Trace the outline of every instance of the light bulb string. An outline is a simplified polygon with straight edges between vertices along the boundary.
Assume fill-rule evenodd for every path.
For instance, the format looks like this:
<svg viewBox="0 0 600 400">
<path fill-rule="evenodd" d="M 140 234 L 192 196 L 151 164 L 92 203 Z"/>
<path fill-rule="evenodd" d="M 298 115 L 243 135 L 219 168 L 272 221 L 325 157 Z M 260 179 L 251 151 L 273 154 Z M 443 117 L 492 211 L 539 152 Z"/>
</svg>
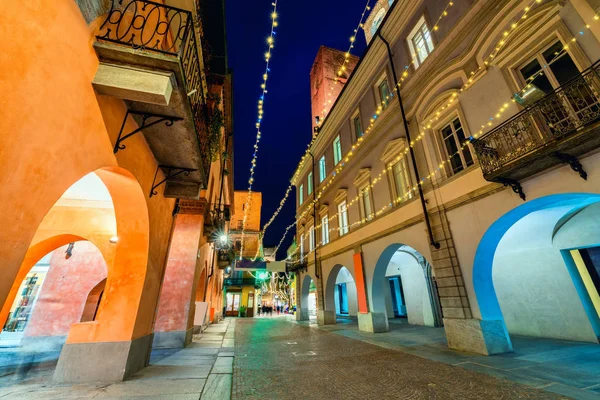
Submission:
<svg viewBox="0 0 600 400">
<path fill-rule="evenodd" d="M 261 137 L 261 127 L 264 111 L 264 102 L 267 92 L 267 85 L 268 75 L 270 71 L 270 65 L 272 50 L 274 47 L 274 40 L 276 33 L 275 29 L 278 25 L 277 16 L 277 6 L 278 0 L 274 0 L 272 4 L 271 21 L 271 26 L 270 33 L 267 39 L 267 50 L 265 54 L 265 72 L 263 75 L 263 82 L 261 85 L 261 94 L 258 103 L 258 113 L 256 125 L 257 130 L 250 170 L 250 176 L 248 182 L 248 194 L 244 209 L 244 214 L 242 222 L 241 244 L 240 259 L 242 258 L 245 242 L 244 238 L 248 214 L 252 204 L 252 189 L 259 148 L 259 144 Z"/>
</svg>

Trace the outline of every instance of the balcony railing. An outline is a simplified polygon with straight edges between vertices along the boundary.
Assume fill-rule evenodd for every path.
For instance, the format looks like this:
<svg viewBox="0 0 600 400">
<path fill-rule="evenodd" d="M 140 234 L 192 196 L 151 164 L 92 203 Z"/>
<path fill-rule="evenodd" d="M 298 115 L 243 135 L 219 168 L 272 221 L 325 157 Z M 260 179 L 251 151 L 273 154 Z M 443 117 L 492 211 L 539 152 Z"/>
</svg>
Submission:
<svg viewBox="0 0 600 400">
<path fill-rule="evenodd" d="M 146 0 L 113 0 L 111 8 L 96 37 L 98 41 L 103 41 L 131 47 L 138 50 L 158 53 L 170 57 L 177 57 L 180 63 L 184 78 L 185 87 L 202 156 L 204 174 L 208 177 L 211 161 L 208 147 L 207 128 L 207 112 L 202 81 L 202 72 L 198 50 L 198 44 L 194 31 L 193 14 L 189 11 Z"/>
<path fill-rule="evenodd" d="M 564 142 L 589 127 L 600 119 L 600 60 L 593 65 L 563 85 L 526 108 L 504 123 L 473 142 L 484 176 L 489 180 L 499 180 L 505 175 L 510 175 L 509 170 L 522 167 L 520 160 L 536 161 L 529 155 L 541 153 L 549 154 L 555 151 L 569 149 L 570 145 L 566 146 Z M 541 166 L 549 166 L 549 162 L 543 162 L 536 168 L 541 171 Z M 537 172 L 534 165 L 530 173 Z"/>
</svg>

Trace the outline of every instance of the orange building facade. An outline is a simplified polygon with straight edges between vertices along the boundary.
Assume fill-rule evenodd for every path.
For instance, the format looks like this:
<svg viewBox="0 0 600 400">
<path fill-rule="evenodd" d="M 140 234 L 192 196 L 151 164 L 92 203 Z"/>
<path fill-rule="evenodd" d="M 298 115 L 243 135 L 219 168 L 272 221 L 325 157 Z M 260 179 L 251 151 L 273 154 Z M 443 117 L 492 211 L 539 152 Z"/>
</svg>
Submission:
<svg viewBox="0 0 600 400">
<path fill-rule="evenodd" d="M 3 261 L 0 285 L 1 325 L 14 316 L 14 302 L 22 296 L 24 281 L 40 260 L 54 251 L 38 300 L 39 310 L 33 309 L 24 336 L 65 337 L 54 378 L 57 382 L 120 381 L 147 365 L 153 341 L 190 343 L 198 296 L 206 311 L 202 324 L 219 317 L 222 272 L 214 268 L 210 234 L 225 227 L 229 206 L 232 202 L 231 83 L 226 66 L 210 65 L 203 42 L 224 33 L 224 22 L 212 19 L 208 27 L 197 15 L 204 2 L 182 1 L 179 9 L 158 3 L 152 5 L 154 12 L 142 11 L 143 0 L 121 2 L 56 0 L 29 7 L 21 3 L 5 4 L 4 27 L 10 26 L 2 46 L 0 87 L 4 94 L 0 102 L 3 130 L 11 133 L 0 138 L 0 162 L 5 171 L 0 181 L 0 225 L 0 257 Z M 60 325 L 52 325 L 51 312 L 39 319 L 45 299 L 66 297 L 76 293 L 63 308 Z M 138 17 L 147 22 L 134 39 L 122 29 Z M 64 273 L 63 282 L 52 277 L 58 267 Z M 160 41 L 145 41 L 159 32 Z M 174 14 L 182 25 L 174 27 Z M 211 19 L 207 8 L 202 17 Z"/>
</svg>

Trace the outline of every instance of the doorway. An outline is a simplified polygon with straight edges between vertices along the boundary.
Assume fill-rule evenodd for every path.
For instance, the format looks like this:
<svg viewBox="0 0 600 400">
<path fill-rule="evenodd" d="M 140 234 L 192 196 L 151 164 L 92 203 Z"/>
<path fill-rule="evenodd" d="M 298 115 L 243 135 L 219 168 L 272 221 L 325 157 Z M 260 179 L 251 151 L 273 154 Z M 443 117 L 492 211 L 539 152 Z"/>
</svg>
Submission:
<svg viewBox="0 0 600 400">
<path fill-rule="evenodd" d="M 392 302 L 393 312 L 395 318 L 407 318 L 406 309 L 406 304 L 403 291 L 401 277 L 399 276 L 388 278 L 388 280 Z"/>
<path fill-rule="evenodd" d="M 241 293 L 227 293 L 226 297 L 227 301 L 226 310 L 226 316 L 236 316 L 238 315 L 240 303 Z"/>
</svg>

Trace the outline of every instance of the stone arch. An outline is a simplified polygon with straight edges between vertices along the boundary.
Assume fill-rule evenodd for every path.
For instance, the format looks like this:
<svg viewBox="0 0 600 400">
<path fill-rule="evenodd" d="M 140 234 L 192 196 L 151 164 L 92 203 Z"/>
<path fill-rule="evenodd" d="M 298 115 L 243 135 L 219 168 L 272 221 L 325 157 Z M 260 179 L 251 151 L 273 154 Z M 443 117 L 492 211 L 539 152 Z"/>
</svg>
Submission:
<svg viewBox="0 0 600 400">
<path fill-rule="evenodd" d="M 442 325 L 441 309 L 437 292 L 433 279 L 432 269 L 431 265 L 422 254 L 410 246 L 402 244 L 391 244 L 383 251 L 376 264 L 373 274 L 371 292 L 371 309 L 374 315 L 379 315 L 381 321 L 384 317 L 387 324 L 388 313 L 386 299 L 386 274 L 394 257 L 399 254 L 404 255 L 407 262 L 402 265 L 403 270 L 408 267 L 411 271 L 410 280 L 405 280 L 408 285 L 412 285 L 415 289 L 410 300 L 406 299 L 407 306 L 411 306 L 415 311 L 420 310 L 423 314 L 427 313 L 427 317 L 424 316 L 422 321 L 415 318 L 415 323 L 425 325 L 438 326 Z M 408 316 L 412 313 L 409 309 Z"/>
<path fill-rule="evenodd" d="M 311 282 L 316 282 L 310 274 L 306 273 L 298 277 L 300 284 L 299 292 L 300 292 L 298 297 L 300 306 L 297 310 L 297 319 L 302 320 L 309 320 L 309 298 L 310 286 Z"/>
<path fill-rule="evenodd" d="M 130 340 L 137 335 L 150 334 L 153 318 L 153 309 L 140 310 L 141 302 L 145 300 L 142 295 L 144 286 L 149 283 L 154 284 L 159 283 L 149 281 L 146 272 L 148 264 L 149 236 L 149 223 L 145 197 L 139 184 L 131 173 L 121 167 L 106 167 L 94 171 L 109 192 L 114 208 L 114 233 L 110 222 L 108 228 L 97 219 L 83 220 L 82 214 L 76 212 L 66 228 L 67 232 L 57 235 L 50 229 L 55 222 L 57 207 L 53 206 L 42 221 L 27 252 L 3 306 L 0 317 L 5 320 L 20 283 L 34 264 L 46 254 L 55 249 L 75 241 L 88 240 L 98 248 L 105 259 L 108 275 L 104 296 L 98 312 L 96 321 L 76 324 L 71 327 L 67 341 L 69 343 L 102 341 Z M 109 238 L 115 234 L 119 238 L 117 243 L 110 243 Z"/>
<path fill-rule="evenodd" d="M 492 276 L 493 267 L 501 241 L 510 229 L 525 218 L 537 212 L 546 212 L 545 218 L 550 227 L 539 233 L 552 243 L 556 235 L 565 224 L 582 210 L 591 205 L 600 201 L 600 195 L 583 193 L 564 193 L 551 195 L 528 201 L 503 215 L 490 226 L 480 241 L 475 254 L 473 269 L 473 285 L 482 320 L 489 325 L 493 323 L 497 338 L 494 346 L 502 346 L 488 351 L 491 353 L 501 351 L 512 351 L 512 346 Z M 586 301 L 581 284 L 573 272 L 572 258 L 564 257 L 571 276 L 575 287 L 586 308 Z M 557 251 L 562 251 L 564 256 L 565 250 L 558 247 Z M 538 241 L 542 239 L 534 238 Z"/>
</svg>

